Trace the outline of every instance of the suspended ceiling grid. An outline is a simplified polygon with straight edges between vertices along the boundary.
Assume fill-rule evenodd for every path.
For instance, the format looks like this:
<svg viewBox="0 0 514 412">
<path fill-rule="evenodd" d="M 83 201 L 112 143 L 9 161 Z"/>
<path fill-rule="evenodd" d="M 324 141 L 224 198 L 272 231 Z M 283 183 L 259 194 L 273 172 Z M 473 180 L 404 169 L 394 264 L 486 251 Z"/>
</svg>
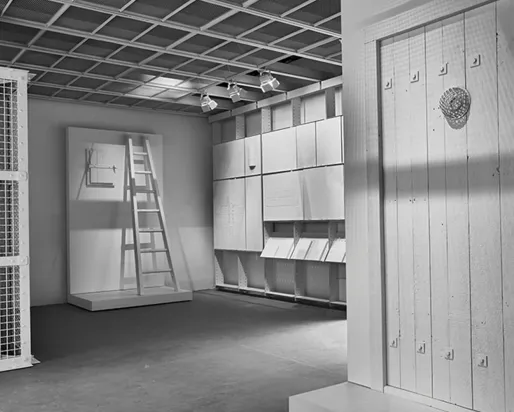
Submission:
<svg viewBox="0 0 514 412">
<path fill-rule="evenodd" d="M 31 95 L 43 98 L 72 100 L 195 114 L 201 114 L 200 95 L 206 92 L 220 104 L 211 115 L 340 75 L 341 69 L 340 0 L 47 0 L 0 0 L 0 65 L 28 70 L 34 75 L 29 91 Z M 278 90 L 264 94 L 260 89 L 259 72 L 268 68 L 281 83 Z M 228 98 L 227 81 L 235 81 L 247 91 L 243 101 L 235 104 Z"/>
</svg>

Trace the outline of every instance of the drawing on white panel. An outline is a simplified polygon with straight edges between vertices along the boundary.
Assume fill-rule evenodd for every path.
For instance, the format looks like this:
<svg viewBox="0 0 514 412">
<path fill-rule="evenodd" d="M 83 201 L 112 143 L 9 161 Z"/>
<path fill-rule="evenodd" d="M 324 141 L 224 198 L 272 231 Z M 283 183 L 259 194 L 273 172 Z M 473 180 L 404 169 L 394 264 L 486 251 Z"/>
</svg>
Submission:
<svg viewBox="0 0 514 412">
<path fill-rule="evenodd" d="M 115 174 L 117 169 L 116 165 L 111 165 L 103 164 L 104 158 L 104 153 L 98 146 L 86 149 L 86 185 L 89 187 L 93 187 L 114 188 L 115 186 L 111 177 L 111 172 Z"/>
</svg>

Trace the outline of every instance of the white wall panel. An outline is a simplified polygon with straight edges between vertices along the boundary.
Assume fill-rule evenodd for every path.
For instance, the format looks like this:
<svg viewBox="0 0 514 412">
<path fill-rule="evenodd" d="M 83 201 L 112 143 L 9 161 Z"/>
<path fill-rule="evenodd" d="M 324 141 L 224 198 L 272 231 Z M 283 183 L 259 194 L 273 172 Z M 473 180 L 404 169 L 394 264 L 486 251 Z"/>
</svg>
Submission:
<svg viewBox="0 0 514 412">
<path fill-rule="evenodd" d="M 514 117 L 511 112 L 514 105 L 514 54 L 511 49 L 514 42 L 514 27 L 512 23 L 512 16 L 514 12 L 514 1 L 498 3 L 498 42 L 499 62 L 498 67 L 499 83 L 499 119 L 501 182 L 502 239 L 503 285 L 503 309 L 505 352 L 505 377 L 506 407 L 507 411 L 514 411 L 514 277 L 508 275 L 514 273 L 514 138 Z"/>
<path fill-rule="evenodd" d="M 215 249 L 230 250 L 246 250 L 246 230 L 245 207 L 245 179 L 239 179 L 237 180 L 231 180 L 214 182 L 214 235 Z"/>
<path fill-rule="evenodd" d="M 296 127 L 297 151 L 297 167 L 301 169 L 302 168 L 308 168 L 316 166 L 316 123 L 309 123 L 307 124 Z"/>
<path fill-rule="evenodd" d="M 258 135 L 262 133 L 262 117 L 260 111 L 254 111 L 256 112 L 247 113 L 245 116 L 245 136 L 253 136 Z"/>
<path fill-rule="evenodd" d="M 301 170 L 303 183 L 303 200 L 305 220 L 344 220 L 344 165 L 330 167 Z"/>
<path fill-rule="evenodd" d="M 213 152 L 214 180 L 217 180 L 241 177 L 245 175 L 245 144 L 244 139 L 241 139 L 213 146 Z"/>
<path fill-rule="evenodd" d="M 286 102 L 271 107 L 271 111 L 272 121 L 272 130 L 279 130 L 292 127 L 293 126 L 292 117 L 292 113 L 291 102 Z"/>
<path fill-rule="evenodd" d="M 305 295 L 311 297 L 321 299 L 328 299 L 330 295 L 330 286 L 329 273 L 330 265 L 316 262 L 306 262 L 302 265 L 305 265 Z"/>
<path fill-rule="evenodd" d="M 308 123 L 317 121 L 322 120 L 326 118 L 326 110 L 325 91 L 304 97 L 301 101 L 301 123 Z"/>
<path fill-rule="evenodd" d="M 245 178 L 246 192 L 245 190 L 246 202 L 246 211 L 245 215 L 246 223 L 246 251 L 262 251 L 263 247 L 263 235 L 262 192 L 262 179 L 259 175 L 254 177 Z"/>
<path fill-rule="evenodd" d="M 341 125 L 341 117 L 337 117 L 321 121 L 316 123 L 316 137 L 317 159 L 317 165 L 320 166 L 339 164 L 343 162 L 342 151 L 343 151 L 342 146 L 343 143 Z"/>
<path fill-rule="evenodd" d="M 304 220 L 302 193 L 301 176 L 300 172 L 291 172 L 275 175 L 268 175 L 263 177 L 264 214 L 264 221 L 299 221 Z"/>
<path fill-rule="evenodd" d="M 410 33 L 409 43 L 410 67 L 410 96 L 411 114 L 410 118 L 411 136 L 411 147 L 412 189 L 413 203 L 412 208 L 413 228 L 412 239 L 414 274 L 415 314 L 416 360 L 416 392 L 425 396 L 432 396 L 432 372 L 431 311 L 430 264 L 428 188 L 427 144 L 427 126 L 426 65 L 425 28 Z M 424 351 L 419 350 L 420 345 L 424 345 Z M 418 81 L 412 80 L 417 75 Z"/>
<path fill-rule="evenodd" d="M 265 134 L 262 135 L 262 163 L 263 173 L 274 173 L 284 171 L 293 170 L 297 168 L 296 147 L 296 135 L 294 127 Z"/>
<path fill-rule="evenodd" d="M 389 386 L 400 387 L 400 326 L 398 292 L 399 283 L 398 274 L 398 220 L 396 182 L 397 177 L 396 158 L 397 151 L 395 134 L 396 130 L 395 101 L 396 87 L 391 87 L 382 91 L 383 121 L 382 119 L 383 151 L 384 195 L 384 222 L 386 290 L 387 297 L 386 301 L 387 337 L 387 381 Z M 394 43 L 392 39 L 381 47 L 382 75 L 382 83 L 383 87 L 394 79 Z M 390 345 L 395 341 L 397 345 Z"/>
<path fill-rule="evenodd" d="M 471 294 L 473 366 L 473 390 L 474 408 L 483 411 L 501 412 L 505 410 L 504 356 L 502 313 L 501 235 L 499 185 L 498 120 L 497 52 L 496 47 L 496 4 L 491 4 L 465 14 L 465 22 L 466 60 L 467 64 L 466 76 L 468 89 L 473 97 L 473 101 L 467 129 L 468 135 L 468 163 Z M 480 66 L 472 67 L 476 55 L 480 55 Z M 487 365 L 479 365 L 482 357 L 487 357 Z"/>
<path fill-rule="evenodd" d="M 245 176 L 251 176 L 260 175 L 262 172 L 262 165 L 261 142 L 261 135 L 257 135 L 244 139 L 245 151 Z"/>
<path fill-rule="evenodd" d="M 326 258 L 324 262 L 331 263 L 342 263 L 346 261 L 346 239 L 336 239 L 330 248 Z"/>
</svg>

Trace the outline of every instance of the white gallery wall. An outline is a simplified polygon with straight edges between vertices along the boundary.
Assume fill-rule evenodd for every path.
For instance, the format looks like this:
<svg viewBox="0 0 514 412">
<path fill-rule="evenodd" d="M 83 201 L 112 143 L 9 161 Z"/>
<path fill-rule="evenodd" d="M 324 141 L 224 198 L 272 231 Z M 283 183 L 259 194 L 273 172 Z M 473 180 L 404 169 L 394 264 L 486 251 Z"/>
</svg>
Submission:
<svg viewBox="0 0 514 412">
<path fill-rule="evenodd" d="M 188 284 L 187 277 L 191 278 L 195 290 L 212 288 L 214 284 L 212 225 L 212 153 L 211 130 L 206 118 L 149 112 L 134 110 L 29 99 L 30 232 L 31 260 L 31 302 L 33 306 L 63 303 L 66 299 L 66 161 L 65 148 L 66 128 L 70 126 L 163 135 L 164 156 L 163 179 L 165 212 L 170 233 L 172 253 L 176 274 L 183 284 Z"/>
</svg>

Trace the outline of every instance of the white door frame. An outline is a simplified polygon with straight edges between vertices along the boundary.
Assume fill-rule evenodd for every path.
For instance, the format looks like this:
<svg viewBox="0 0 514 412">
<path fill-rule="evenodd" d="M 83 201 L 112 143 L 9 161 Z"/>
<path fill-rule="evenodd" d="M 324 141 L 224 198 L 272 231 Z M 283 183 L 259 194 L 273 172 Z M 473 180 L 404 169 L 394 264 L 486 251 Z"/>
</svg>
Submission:
<svg viewBox="0 0 514 412">
<path fill-rule="evenodd" d="M 433 0 L 412 10 L 397 15 L 365 28 L 365 109 L 366 128 L 367 174 L 368 262 L 369 277 L 370 315 L 370 387 L 375 390 L 383 392 L 387 385 L 387 371 L 386 356 L 387 350 L 385 292 L 383 193 L 381 121 L 381 108 L 380 49 L 382 41 L 396 35 L 402 34 L 461 13 L 501 0 Z"/>
</svg>

